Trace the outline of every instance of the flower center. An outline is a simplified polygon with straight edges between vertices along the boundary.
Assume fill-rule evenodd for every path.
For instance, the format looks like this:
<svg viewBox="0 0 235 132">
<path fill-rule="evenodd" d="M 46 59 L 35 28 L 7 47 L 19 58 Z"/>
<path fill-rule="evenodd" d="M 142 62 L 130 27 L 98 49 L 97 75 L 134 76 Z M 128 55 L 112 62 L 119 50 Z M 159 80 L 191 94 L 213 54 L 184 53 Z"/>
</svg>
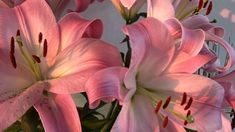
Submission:
<svg viewBox="0 0 235 132">
<path fill-rule="evenodd" d="M 213 4 L 212 1 L 208 0 L 199 0 L 198 5 L 195 6 L 195 4 L 190 2 L 193 2 L 190 0 L 182 0 L 182 4 L 181 2 L 179 6 L 177 9 L 175 14 L 176 18 L 177 18 L 182 21 L 183 20 L 192 15 L 198 15 L 200 13 L 204 12 L 205 15 L 209 15 L 211 13 Z"/>
<path fill-rule="evenodd" d="M 167 127 L 168 122 L 168 118 L 170 118 L 165 114 L 168 113 L 169 113 L 182 121 L 184 125 L 187 125 L 189 123 L 194 123 L 194 119 L 192 115 L 191 116 L 191 111 L 189 110 L 191 107 L 193 102 L 193 98 L 192 97 L 188 97 L 188 95 L 184 92 L 182 95 L 181 101 L 178 99 L 171 98 L 174 96 L 167 96 L 165 93 L 157 94 L 146 89 L 141 87 L 137 87 L 137 92 L 145 96 L 150 99 L 152 104 L 154 108 L 154 112 L 158 115 L 160 116 L 163 121 L 163 125 L 162 123 L 163 128 Z M 183 111 L 178 111 L 175 109 L 174 108 L 178 107 L 179 109 L 183 109 Z"/>
<path fill-rule="evenodd" d="M 41 63 L 42 57 L 46 57 L 47 53 L 47 40 L 45 39 L 44 38 L 43 47 L 41 46 L 42 44 L 43 36 L 41 32 L 40 31 L 38 39 L 39 47 L 39 51 L 42 47 L 43 52 L 41 52 L 33 54 L 29 51 L 27 45 L 24 44 L 22 38 L 20 34 L 20 30 L 17 30 L 17 32 L 15 38 L 13 37 L 11 37 L 10 52 L 10 58 L 12 65 L 16 70 L 17 66 L 17 63 L 20 63 L 16 61 L 15 54 L 16 56 L 15 51 L 16 47 L 15 44 L 16 44 L 19 50 L 18 50 L 20 55 L 24 62 L 23 65 L 26 68 L 33 74 L 37 81 L 42 80 L 44 80 L 43 75 L 42 77 L 40 66 L 39 64 Z"/>
</svg>

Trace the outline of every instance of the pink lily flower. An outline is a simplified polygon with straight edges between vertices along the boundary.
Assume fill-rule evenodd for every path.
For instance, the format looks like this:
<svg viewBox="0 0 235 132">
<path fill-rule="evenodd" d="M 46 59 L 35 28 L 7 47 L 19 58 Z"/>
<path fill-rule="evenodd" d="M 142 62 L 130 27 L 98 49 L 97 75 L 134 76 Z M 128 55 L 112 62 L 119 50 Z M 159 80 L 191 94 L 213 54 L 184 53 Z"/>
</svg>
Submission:
<svg viewBox="0 0 235 132">
<path fill-rule="evenodd" d="M 149 17 L 136 24 L 131 25 L 124 28 L 124 32 L 130 37 L 132 52 L 131 63 L 129 68 L 119 67 L 115 67 L 107 68 L 97 72 L 86 82 L 86 87 L 91 109 L 95 107 L 99 104 L 100 100 L 107 101 L 118 99 L 122 107 L 121 111 L 119 114 L 111 131 L 116 132 L 122 131 L 124 132 L 147 131 L 178 131 L 180 132 L 185 130 L 184 127 L 205 132 L 214 131 L 221 128 L 221 114 L 220 110 L 224 94 L 224 89 L 216 82 L 208 78 L 194 74 L 193 73 L 199 68 L 210 61 L 211 57 L 201 54 L 200 51 L 203 45 L 205 34 L 202 33 L 200 38 L 188 40 L 188 42 L 196 46 L 191 46 L 191 51 L 195 51 L 193 56 L 185 51 L 178 47 L 177 43 L 174 39 L 174 36 L 165 24 L 158 20 Z M 179 23 L 176 19 L 172 19 L 171 22 Z"/>
<path fill-rule="evenodd" d="M 234 65 L 235 61 L 235 52 L 231 45 L 229 44 L 222 38 L 224 34 L 224 29 L 221 27 L 216 26 L 210 23 L 209 19 L 205 16 L 201 15 L 196 15 L 192 13 L 196 10 L 202 10 L 200 9 L 204 7 L 203 6 L 207 7 L 207 10 L 212 10 L 210 9 L 212 5 L 212 1 L 196 0 L 189 1 L 187 0 L 163 0 L 165 1 L 157 0 L 148 0 L 148 11 L 147 13 L 149 17 L 153 17 L 167 23 L 167 20 L 173 18 L 177 18 L 182 21 L 182 26 L 179 27 L 178 24 L 174 25 L 174 23 L 170 23 L 168 27 L 174 31 L 173 33 L 178 35 L 178 38 L 176 35 L 176 40 L 177 39 L 181 36 L 189 35 L 187 33 L 187 29 L 202 29 L 205 33 L 206 37 L 205 38 L 205 42 L 213 42 L 213 43 L 221 46 L 225 49 L 228 54 L 229 60 L 228 58 L 228 62 L 225 67 L 221 67 L 219 63 L 218 64 L 219 60 L 217 57 L 208 47 L 205 43 L 202 49 L 205 53 L 209 54 L 214 55 L 214 59 L 209 63 L 207 65 L 205 68 L 209 70 L 215 70 L 220 72 L 224 72 L 228 70 L 230 67 Z M 182 43 L 179 45 L 186 45 L 186 47 L 191 46 L 186 43 Z M 177 30 L 177 33 L 174 32 Z M 207 12 L 208 15 L 208 11 Z"/>
<path fill-rule="evenodd" d="M 81 131 L 80 122 L 76 107 L 70 95 L 72 93 L 85 92 L 84 85 L 88 78 L 100 69 L 112 66 L 121 65 L 121 59 L 117 48 L 102 41 L 97 39 L 101 37 L 102 29 L 102 24 L 100 20 L 89 21 L 82 19 L 78 14 L 73 12 L 66 15 L 57 23 L 52 11 L 44 0 L 28 0 L 23 3 L 13 8 L 0 8 L 0 15 L 1 19 L 0 26 L 0 67 L 1 71 L 0 90 L 0 131 L 4 130 L 21 117 L 27 110 L 33 106 L 37 111 L 40 117 L 44 127 L 47 132 L 77 132 Z"/>
</svg>

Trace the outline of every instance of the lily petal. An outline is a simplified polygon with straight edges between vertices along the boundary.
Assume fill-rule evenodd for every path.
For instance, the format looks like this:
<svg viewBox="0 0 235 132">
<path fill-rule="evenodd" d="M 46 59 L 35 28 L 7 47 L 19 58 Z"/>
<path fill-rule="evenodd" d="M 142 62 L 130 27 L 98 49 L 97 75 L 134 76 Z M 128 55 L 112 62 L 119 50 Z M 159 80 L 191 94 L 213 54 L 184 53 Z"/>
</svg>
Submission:
<svg viewBox="0 0 235 132">
<path fill-rule="evenodd" d="M 216 131 L 217 132 L 232 132 L 231 123 L 231 121 L 227 118 L 225 114 L 221 114 L 222 124 L 222 128 L 221 129 Z"/>
<path fill-rule="evenodd" d="M 61 33 L 62 38 L 61 39 L 61 45 L 60 50 L 62 50 L 64 49 L 75 42 L 82 37 L 86 37 L 97 38 L 97 39 L 101 37 L 102 33 L 103 26 L 101 21 L 97 19 L 92 21 L 89 21 L 82 18 L 79 14 L 75 12 L 71 12 L 64 16 L 59 22 Z"/>
<path fill-rule="evenodd" d="M 158 19 L 163 22 L 168 19 L 171 18 L 173 18 L 175 15 L 175 11 L 173 6 L 171 0 L 148 0 L 147 3 L 147 13 L 149 17 L 153 17 L 157 19 Z"/>
<path fill-rule="evenodd" d="M 208 41 L 215 42 L 215 44 L 221 45 L 226 51 L 228 53 L 228 57 L 229 57 L 227 61 L 227 64 L 223 67 L 218 67 L 215 69 L 221 72 L 224 72 L 228 70 L 229 68 L 235 64 L 235 52 L 232 46 L 229 44 L 223 39 L 216 35 L 210 33 L 206 33 L 206 40 Z"/>
<path fill-rule="evenodd" d="M 127 26 L 124 30 L 127 35 L 129 35 L 131 41 L 132 55 L 130 67 L 130 69 L 127 73 L 126 77 L 125 78 L 125 84 L 127 88 L 135 88 L 135 76 L 138 71 L 139 77 L 138 75 L 140 81 L 148 80 L 153 77 L 159 75 L 167 66 L 170 62 L 173 56 L 174 52 L 174 45 L 173 40 L 166 26 L 158 20 L 153 18 L 147 18 L 147 19 L 140 21 L 140 23 L 129 26 Z M 149 68 L 150 69 L 154 70 L 150 73 L 148 72 Z M 146 74 L 143 76 L 141 74 Z"/>
<path fill-rule="evenodd" d="M 38 83 L 37 83 L 28 88 L 20 94 L 19 95 L 9 99 L 5 101 L 0 103 L 0 113 L 1 111 L 0 120 L 0 130 L 2 131 L 8 127 L 24 114 L 31 106 L 41 99 L 42 90 L 48 86 L 46 83 L 40 82 Z"/>
<path fill-rule="evenodd" d="M 89 39 L 84 38 L 73 44 L 71 45 L 61 52 L 60 53 L 55 59 L 55 63 L 48 73 L 49 78 L 53 80 L 48 81 L 51 85 L 49 91 L 55 93 L 75 93 L 84 91 L 84 85 L 88 78 L 92 76 L 97 71 L 107 67 L 114 66 L 121 66 L 122 64 L 121 57 L 119 53 L 117 48 L 111 45 L 99 40 L 89 38 Z"/>
<path fill-rule="evenodd" d="M 79 12 L 81 12 L 87 9 L 89 5 L 92 1 L 93 0 L 75 0 L 76 7 L 77 7 L 76 11 Z"/>
<path fill-rule="evenodd" d="M 154 109 L 149 100 L 147 100 L 144 96 L 136 94 L 133 98 L 132 101 L 126 102 L 123 105 L 122 109 L 117 118 L 113 126 L 111 131 L 114 132 L 121 132 L 119 131 L 128 132 L 141 132 L 146 131 L 151 132 L 156 131 L 156 132 L 160 131 L 159 129 L 159 125 L 160 125 L 156 114 L 154 113 Z"/>
<path fill-rule="evenodd" d="M 50 94 L 48 98 L 45 98 L 40 101 L 36 104 L 34 106 L 38 112 L 44 127 L 45 131 L 52 132 L 80 132 L 82 131 L 81 128 L 79 117 L 75 104 L 73 101 L 72 97 L 69 95 Z"/>
<path fill-rule="evenodd" d="M 117 99 L 120 101 L 120 105 L 122 103 L 126 95 L 127 91 L 121 84 L 123 84 L 123 81 L 127 68 L 121 67 L 109 67 L 111 68 L 106 68 L 97 72 L 91 77 L 90 77 L 85 86 L 87 95 L 89 100 L 90 108 L 95 108 L 99 105 L 100 101 L 101 100 L 110 102 L 116 99 Z"/>
</svg>

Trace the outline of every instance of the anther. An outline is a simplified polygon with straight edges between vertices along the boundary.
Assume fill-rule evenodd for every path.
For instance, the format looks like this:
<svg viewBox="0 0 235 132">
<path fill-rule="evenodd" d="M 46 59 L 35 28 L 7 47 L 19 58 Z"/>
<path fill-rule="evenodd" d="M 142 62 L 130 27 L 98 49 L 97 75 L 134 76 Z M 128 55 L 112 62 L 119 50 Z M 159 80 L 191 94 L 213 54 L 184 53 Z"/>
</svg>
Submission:
<svg viewBox="0 0 235 132">
<path fill-rule="evenodd" d="M 212 5 L 212 1 L 210 1 L 209 5 L 206 12 L 206 15 L 209 15 L 211 13 L 213 4 Z"/>
<path fill-rule="evenodd" d="M 41 61 L 39 57 L 35 55 L 32 55 L 33 59 L 38 63 L 42 62 Z"/>
<path fill-rule="evenodd" d="M 20 36 L 20 30 L 18 28 L 16 35 L 16 36 Z"/>
<path fill-rule="evenodd" d="M 188 110 L 186 117 L 189 117 L 191 113 L 191 112 L 192 111 Z"/>
<path fill-rule="evenodd" d="M 41 43 L 43 38 L 43 34 L 41 32 L 39 33 L 38 42 Z"/>
<path fill-rule="evenodd" d="M 184 109 L 185 110 L 189 109 L 191 107 L 193 100 L 193 98 L 191 96 L 187 104 Z"/>
<path fill-rule="evenodd" d="M 11 42 L 10 49 L 10 53 L 14 54 L 15 50 L 15 42 L 14 37 L 11 37 Z"/>
<path fill-rule="evenodd" d="M 181 105 L 184 105 L 186 103 L 187 99 L 187 95 L 184 91 L 182 101 L 181 100 Z"/>
<path fill-rule="evenodd" d="M 16 69 L 17 66 L 16 61 L 14 54 L 14 53 L 11 52 L 10 55 L 10 59 L 12 64 L 15 69 Z"/>
<path fill-rule="evenodd" d="M 207 4 L 208 4 L 209 0 L 208 0 L 204 3 L 203 8 L 206 8 Z"/>
<path fill-rule="evenodd" d="M 204 2 L 202 1 L 204 0 L 200 0 L 198 6 L 198 11 L 201 10 L 202 7 Z"/>
<path fill-rule="evenodd" d="M 47 44 L 47 40 L 45 38 L 43 46 L 43 57 L 46 57 L 48 48 Z"/>
<path fill-rule="evenodd" d="M 185 120 L 184 123 L 185 127 L 188 123 L 187 120 Z"/>
<path fill-rule="evenodd" d="M 167 108 L 167 107 L 169 104 L 171 100 L 171 96 L 169 96 L 166 100 L 163 106 L 163 109 Z"/>
<path fill-rule="evenodd" d="M 162 104 L 162 100 L 160 100 L 157 104 L 157 105 L 155 109 L 155 113 L 157 114 L 158 113 L 160 109 Z"/>
<path fill-rule="evenodd" d="M 168 122 L 168 117 L 167 115 L 164 119 L 163 124 L 163 128 L 165 128 L 167 126 Z"/>
</svg>

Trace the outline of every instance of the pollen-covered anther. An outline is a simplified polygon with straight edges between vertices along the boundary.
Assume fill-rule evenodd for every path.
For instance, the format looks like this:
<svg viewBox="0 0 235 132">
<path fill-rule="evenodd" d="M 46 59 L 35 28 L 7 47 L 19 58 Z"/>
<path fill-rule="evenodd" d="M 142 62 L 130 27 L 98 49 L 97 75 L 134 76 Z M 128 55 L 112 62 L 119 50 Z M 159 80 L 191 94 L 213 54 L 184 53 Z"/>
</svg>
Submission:
<svg viewBox="0 0 235 132">
<path fill-rule="evenodd" d="M 191 112 L 192 111 L 188 110 L 186 117 L 189 117 L 191 113 Z"/>
<path fill-rule="evenodd" d="M 43 57 L 46 57 L 47 55 L 48 45 L 47 44 L 47 40 L 45 38 L 43 46 Z"/>
<path fill-rule="evenodd" d="M 163 106 L 163 109 L 166 109 L 169 104 L 171 100 L 171 96 L 169 96 L 166 100 Z"/>
<path fill-rule="evenodd" d="M 209 15 L 211 13 L 213 5 L 211 0 L 210 2 L 206 12 L 206 15 Z"/>
<path fill-rule="evenodd" d="M 160 109 L 162 104 L 162 100 L 160 100 L 157 104 L 155 110 L 156 115 L 158 113 Z"/>
<path fill-rule="evenodd" d="M 43 38 L 43 35 L 40 31 L 38 38 L 38 42 L 41 43 Z"/>
<path fill-rule="evenodd" d="M 10 53 L 14 54 L 15 52 L 15 42 L 14 37 L 11 37 L 11 41 L 10 44 L 11 42 L 10 47 Z"/>
<path fill-rule="evenodd" d="M 16 61 L 14 54 L 15 53 L 10 52 L 10 59 L 13 67 L 16 69 L 17 66 Z"/>
<path fill-rule="evenodd" d="M 39 57 L 35 55 L 32 55 L 33 59 L 38 63 L 42 62 L 41 61 Z"/>
<path fill-rule="evenodd" d="M 198 11 L 202 9 L 203 5 L 204 1 L 203 3 L 203 0 L 199 0 L 198 7 Z"/>
<path fill-rule="evenodd" d="M 168 116 L 166 116 L 163 121 L 163 128 L 167 128 L 166 127 L 168 123 Z"/>
<path fill-rule="evenodd" d="M 191 106 L 193 102 L 193 98 L 191 96 L 187 104 L 184 109 L 184 110 L 188 110 Z"/>
<path fill-rule="evenodd" d="M 183 96 L 183 97 L 181 101 L 181 105 L 184 105 L 186 103 L 187 99 L 187 95 L 184 91 Z"/>
</svg>

